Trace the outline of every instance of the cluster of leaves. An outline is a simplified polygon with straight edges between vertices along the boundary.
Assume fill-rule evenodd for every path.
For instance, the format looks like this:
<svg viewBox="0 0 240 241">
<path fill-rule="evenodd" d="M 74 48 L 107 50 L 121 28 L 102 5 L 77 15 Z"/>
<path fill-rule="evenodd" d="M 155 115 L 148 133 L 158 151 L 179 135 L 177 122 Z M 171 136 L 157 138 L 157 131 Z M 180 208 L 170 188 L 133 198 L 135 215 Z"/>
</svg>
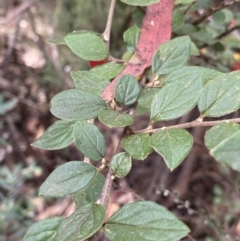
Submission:
<svg viewBox="0 0 240 241">
<path fill-rule="evenodd" d="M 185 10 L 184 5 L 179 5 L 174 9 L 173 16 L 173 30 L 175 34 L 180 35 L 189 35 L 199 48 L 202 48 L 202 53 L 205 56 L 209 66 L 217 69 L 222 72 L 229 72 L 230 69 L 239 69 L 239 67 L 233 67 L 236 61 L 239 61 L 239 57 L 235 53 L 238 48 L 240 43 L 238 37 L 231 35 L 224 34 L 230 32 L 236 28 L 240 23 L 240 15 L 238 11 L 233 11 L 229 9 L 225 8 L 211 14 L 211 21 L 203 21 L 198 23 L 192 20 L 191 14 L 184 14 Z M 184 1 L 179 0 L 179 3 L 188 2 L 195 2 L 189 10 L 189 12 L 194 12 L 199 9 L 211 9 L 213 5 L 213 1 L 208 0 Z M 220 1 L 219 4 L 224 4 L 224 1 Z M 200 60 L 198 64 L 203 64 Z"/>
<path fill-rule="evenodd" d="M 235 111 L 240 107 L 240 79 L 239 72 L 227 73 L 222 73 L 215 70 L 193 66 L 187 66 L 190 56 L 198 54 L 197 48 L 187 35 L 175 38 L 159 47 L 152 60 L 152 65 L 147 74 L 147 81 L 143 88 L 135 76 L 125 75 L 120 78 L 115 87 L 115 106 L 109 105 L 104 102 L 100 95 L 111 80 L 123 70 L 124 65 L 110 62 L 94 68 L 89 71 L 75 71 L 71 73 L 75 85 L 74 89 L 62 91 L 51 99 L 51 111 L 53 115 L 61 119 L 48 128 L 38 140 L 34 142 L 33 146 L 48 150 L 54 150 L 64 148 L 73 143 L 88 158 L 93 161 L 99 161 L 103 159 L 106 153 L 104 136 L 96 125 L 87 122 L 96 118 L 105 125 L 111 128 L 120 127 L 128 127 L 134 123 L 134 116 L 128 112 L 133 107 L 140 113 L 150 113 L 150 123 L 175 119 L 186 114 L 197 106 L 201 115 L 201 119 L 205 117 L 219 117 Z M 67 218 L 57 217 L 43 220 L 33 225 L 24 237 L 24 241 L 37 240 L 80 241 L 90 237 L 102 227 L 107 238 L 112 241 L 123 240 L 135 240 L 139 241 L 150 240 L 178 240 L 187 235 L 189 231 L 188 227 L 162 206 L 146 201 L 125 205 L 104 223 L 106 216 L 106 209 L 96 202 L 101 194 L 105 180 L 99 169 L 85 162 L 79 161 L 71 161 L 60 166 L 54 170 L 41 186 L 39 194 L 44 196 L 59 197 L 71 195 L 77 207 L 76 211 Z M 151 135 L 142 130 L 124 138 L 121 143 L 121 147 L 126 151 L 115 154 L 110 162 L 111 172 L 117 177 L 121 178 L 127 175 L 131 169 L 132 159 L 143 160 L 154 150 L 161 155 L 169 168 L 173 170 L 180 164 L 190 151 L 193 143 L 193 138 L 185 129 L 175 128 L 162 128 Z M 240 171 L 240 165 L 237 159 L 240 148 L 240 129 L 238 124 L 224 123 L 210 129 L 205 136 L 205 144 L 216 159 L 228 165 L 234 169 Z M 77 31 L 67 35 L 61 43 L 66 45 L 78 56 L 87 61 L 101 61 L 109 58 L 109 51 L 100 35 L 89 31 Z M 135 25 L 125 32 L 124 38 L 128 51 L 134 52 L 141 30 Z M 133 5 L 148 5 L 158 2 L 158 0 L 122 0 L 122 2 Z M 176 4 L 188 4 L 194 1 L 177 0 Z"/>
</svg>

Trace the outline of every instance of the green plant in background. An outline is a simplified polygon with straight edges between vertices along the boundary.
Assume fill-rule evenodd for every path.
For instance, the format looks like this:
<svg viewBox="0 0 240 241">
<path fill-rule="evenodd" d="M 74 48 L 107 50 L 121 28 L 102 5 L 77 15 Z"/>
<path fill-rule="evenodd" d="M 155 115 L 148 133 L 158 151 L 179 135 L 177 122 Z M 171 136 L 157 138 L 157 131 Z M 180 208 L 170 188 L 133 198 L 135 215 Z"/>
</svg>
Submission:
<svg viewBox="0 0 240 241">
<path fill-rule="evenodd" d="M 32 220 L 29 217 L 29 213 L 33 213 L 35 209 L 34 205 L 30 202 L 34 193 L 23 196 L 19 191 L 26 181 L 30 179 L 35 176 L 41 175 L 41 169 L 33 162 L 28 166 L 24 168 L 20 165 L 16 165 L 13 170 L 9 170 L 5 165 L 2 165 L 0 169 L 0 187 L 1 191 L 0 196 L 0 240 L 4 241 L 10 238 L 12 240 L 20 240 L 23 236 L 27 228 L 32 224 Z"/>
<path fill-rule="evenodd" d="M 129 62 L 114 59 L 109 52 L 110 31 L 115 1 L 112 0 L 106 29 L 102 35 L 88 31 L 76 31 L 67 35 L 60 43 L 68 46 L 77 56 L 86 61 L 93 61 L 100 65 L 88 71 L 76 71 L 70 72 L 76 88 L 63 91 L 52 98 L 51 105 L 51 113 L 60 119 L 47 129 L 43 135 L 32 146 L 48 150 L 62 149 L 73 143 L 85 156 L 84 161 L 72 161 L 61 165 L 55 169 L 40 187 L 39 195 L 51 197 L 60 197 L 71 195 L 77 207 L 76 211 L 67 218 L 59 217 L 45 219 L 31 226 L 25 236 L 23 241 L 36 241 L 45 240 L 68 241 L 96 240 L 98 231 L 102 230 L 109 241 L 131 240 L 176 241 L 188 235 L 190 229 L 165 207 L 150 201 L 140 201 L 125 205 L 106 220 L 106 211 L 114 177 L 121 178 L 128 174 L 132 166 L 132 159 L 143 160 L 154 151 L 161 155 L 169 169 L 173 170 L 178 167 L 191 150 L 193 143 L 193 136 L 185 129 L 194 127 L 213 126 L 205 135 L 205 143 L 211 154 L 216 160 L 229 166 L 235 170 L 240 171 L 239 153 L 240 149 L 240 131 L 239 118 L 224 120 L 205 121 L 206 117 L 219 117 L 233 112 L 240 108 L 240 71 L 223 73 L 216 70 L 195 66 L 187 66 L 190 58 L 199 54 L 198 47 L 203 47 L 207 44 L 212 46 L 214 52 L 219 40 L 217 36 L 226 30 L 215 26 L 221 23 L 228 23 L 231 16 L 227 10 L 209 12 L 188 24 L 189 18 L 188 12 L 190 8 L 197 9 L 202 2 L 209 8 L 208 1 L 180 0 L 120 0 L 124 3 L 140 7 L 140 9 L 146 11 L 145 18 L 138 8 L 133 11 L 135 24 L 124 33 L 124 39 L 128 51 L 133 54 Z M 93 122 L 96 118 L 110 128 L 125 127 L 115 154 L 109 162 L 105 160 L 106 152 L 104 135 Z M 200 113 L 199 118 L 192 122 L 158 128 L 154 128 L 154 123 L 179 118 L 197 107 Z M 149 127 L 142 130 L 135 130 L 131 127 L 138 112 L 150 114 Z M 214 24 L 200 24 L 214 12 L 213 18 Z M 102 165 L 98 168 L 90 164 L 90 160 L 95 162 L 102 161 Z M 106 178 L 101 173 L 103 169 L 109 169 Z M 170 41 L 172 30 L 176 36 Z M 215 65 L 216 68 L 222 69 L 221 65 Z M 229 6 L 222 4 L 221 8 Z M 108 63 L 102 64 L 105 59 Z"/>
</svg>

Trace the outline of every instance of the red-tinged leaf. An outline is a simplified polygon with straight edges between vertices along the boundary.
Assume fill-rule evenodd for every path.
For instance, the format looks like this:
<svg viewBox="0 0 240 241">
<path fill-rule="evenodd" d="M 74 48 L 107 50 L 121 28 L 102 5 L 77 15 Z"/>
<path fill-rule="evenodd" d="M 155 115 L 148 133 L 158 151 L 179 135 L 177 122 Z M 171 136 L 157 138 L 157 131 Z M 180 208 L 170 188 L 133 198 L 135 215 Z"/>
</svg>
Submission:
<svg viewBox="0 0 240 241">
<path fill-rule="evenodd" d="M 107 102 L 111 101 L 114 97 L 114 91 L 115 85 L 121 76 L 129 74 L 138 77 L 142 75 L 146 69 L 151 65 L 151 61 L 154 54 L 158 47 L 162 44 L 170 40 L 171 36 L 172 28 L 172 13 L 174 5 L 174 0 L 160 0 L 158 3 L 151 5 L 147 8 L 146 14 L 143 21 L 139 42 L 138 42 L 135 53 L 127 66 L 106 88 L 103 92 L 101 96 Z"/>
<path fill-rule="evenodd" d="M 240 62 L 236 62 L 231 69 L 233 71 L 240 70 Z"/>
<path fill-rule="evenodd" d="M 108 62 L 108 59 L 103 59 L 105 60 L 95 61 L 89 61 L 90 68 L 91 67 L 95 67 L 101 65 L 102 65 Z"/>
</svg>

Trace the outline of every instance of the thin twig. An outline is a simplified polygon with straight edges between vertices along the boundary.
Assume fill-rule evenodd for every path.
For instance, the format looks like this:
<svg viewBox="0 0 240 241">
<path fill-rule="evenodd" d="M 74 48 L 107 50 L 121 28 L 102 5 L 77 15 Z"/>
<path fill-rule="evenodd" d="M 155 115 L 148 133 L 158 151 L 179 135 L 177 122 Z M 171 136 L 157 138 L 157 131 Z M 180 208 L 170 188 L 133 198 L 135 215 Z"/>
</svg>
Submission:
<svg viewBox="0 0 240 241">
<path fill-rule="evenodd" d="M 195 3 L 195 1 L 191 3 L 186 9 L 183 13 L 184 13 L 185 16 L 186 14 L 191 8 Z"/>
<path fill-rule="evenodd" d="M 110 197 L 112 187 L 114 178 L 115 178 L 114 174 L 111 170 L 109 167 L 109 169 L 105 180 L 104 186 L 102 190 L 99 202 L 105 209 L 107 209 Z M 116 154 L 120 151 L 121 146 L 121 142 L 123 138 L 130 135 L 131 131 L 130 127 L 126 126 L 128 127 L 125 127 L 121 137 L 119 141 L 118 145 L 115 151 L 115 155 Z M 136 108 L 136 105 L 131 106 L 128 111 L 129 115 L 134 116 Z M 88 241 L 95 241 L 97 240 L 98 234 L 93 235 Z"/>
<path fill-rule="evenodd" d="M 14 20 L 18 18 L 17 17 L 21 15 L 34 5 L 44 0 L 36 0 L 34 1 L 28 1 L 23 3 L 17 8 L 9 13 L 5 18 L 6 19 L 4 19 L 0 21 L 0 25 L 5 25 L 9 23 L 9 22 Z"/>
<path fill-rule="evenodd" d="M 240 0 L 234 0 L 230 2 L 226 2 L 222 1 L 221 3 L 214 7 L 210 9 L 198 19 L 193 22 L 193 25 L 199 25 L 201 23 L 209 17 L 216 12 L 220 10 L 228 7 L 236 3 L 240 2 Z"/>
<path fill-rule="evenodd" d="M 216 39 L 221 39 L 226 36 L 233 32 L 234 31 L 238 29 L 240 29 L 240 25 L 237 25 L 233 27 L 222 33 L 215 38 Z M 204 48 L 210 46 L 208 45 L 210 44 L 206 43 L 202 45 L 201 48 Z M 206 56 L 201 56 L 204 57 L 206 58 Z M 202 55 L 201 53 L 200 55 Z"/>
<path fill-rule="evenodd" d="M 192 236 L 188 234 L 187 237 L 192 241 L 196 241 Z"/>
<path fill-rule="evenodd" d="M 240 29 L 240 25 L 237 25 L 229 29 L 225 32 L 224 32 L 216 37 L 216 39 L 220 39 L 226 36 L 232 32 L 237 29 Z"/>
<path fill-rule="evenodd" d="M 177 128 L 181 128 L 186 129 L 194 127 L 203 127 L 214 126 L 218 124 L 225 123 L 240 123 L 240 118 L 236 118 L 234 119 L 221 120 L 213 121 L 204 121 L 206 122 L 195 121 L 182 124 L 175 125 L 171 126 L 164 127 L 153 129 L 146 129 L 134 132 L 135 134 L 140 133 L 154 133 L 158 131 L 165 130 L 173 129 Z"/>
<path fill-rule="evenodd" d="M 114 11 L 116 2 L 116 0 L 111 0 L 111 1 L 108 17 L 106 26 L 105 30 L 102 35 L 102 36 L 108 47 L 109 47 L 110 43 L 110 37 L 111 29 L 113 18 Z"/>
</svg>

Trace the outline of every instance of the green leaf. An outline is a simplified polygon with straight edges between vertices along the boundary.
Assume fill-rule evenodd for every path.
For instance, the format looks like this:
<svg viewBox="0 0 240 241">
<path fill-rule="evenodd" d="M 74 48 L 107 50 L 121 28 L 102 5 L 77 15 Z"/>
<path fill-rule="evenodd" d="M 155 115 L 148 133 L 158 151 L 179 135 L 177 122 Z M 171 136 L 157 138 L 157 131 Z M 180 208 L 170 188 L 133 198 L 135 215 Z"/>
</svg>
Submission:
<svg viewBox="0 0 240 241">
<path fill-rule="evenodd" d="M 134 23 L 140 28 L 141 28 L 143 20 L 145 15 L 143 11 L 142 11 L 137 7 L 135 7 L 132 12 L 132 18 Z"/>
<path fill-rule="evenodd" d="M 100 66 L 95 67 L 90 70 L 90 72 L 92 72 L 99 76 L 103 77 L 108 80 L 112 79 L 118 75 L 124 69 L 124 65 L 117 63 L 107 63 Z"/>
<path fill-rule="evenodd" d="M 177 31 L 177 34 L 186 35 L 188 35 L 195 32 L 199 31 L 199 27 L 188 23 L 184 23 Z"/>
<path fill-rule="evenodd" d="M 184 21 L 184 15 L 182 11 L 181 11 L 177 8 L 175 8 L 173 12 L 172 21 L 172 27 L 173 31 L 176 31 L 177 30 L 183 25 Z"/>
<path fill-rule="evenodd" d="M 71 89 L 73 90 L 68 90 L 60 92 L 59 94 L 55 95 L 51 101 L 51 106 L 52 106 L 50 110 L 53 115 L 61 119 L 72 121 L 84 120 L 88 120 L 97 117 L 98 114 L 102 111 L 106 109 L 107 109 L 107 107 L 105 103 L 100 97 L 95 94 L 85 91 L 79 90 L 75 90 Z"/>
<path fill-rule="evenodd" d="M 75 86 L 77 89 L 85 91 L 88 91 L 95 94 L 100 95 L 101 93 L 110 82 L 104 77 L 93 72 L 89 71 L 74 71 L 72 72 L 71 73 L 71 77 L 73 78 Z"/>
<path fill-rule="evenodd" d="M 184 36 L 182 37 L 178 37 L 166 43 L 161 45 L 156 52 L 153 58 L 152 63 L 152 68 L 153 72 L 158 74 L 159 75 L 166 75 L 179 68 L 185 65 L 188 61 L 190 56 L 191 48 L 191 40 L 188 36 Z"/>
<path fill-rule="evenodd" d="M 102 174 L 98 172 L 92 180 L 90 181 L 88 186 L 84 189 L 78 192 L 73 195 L 73 199 L 75 203 L 79 208 L 89 203 L 95 203 L 98 199 L 100 195 L 104 185 L 105 180 Z"/>
<path fill-rule="evenodd" d="M 140 34 L 140 28 L 135 25 L 133 26 L 126 31 L 125 31 L 123 36 L 124 40 L 125 43 L 128 51 L 134 53 L 135 51 L 136 46 L 138 42 Z"/>
<path fill-rule="evenodd" d="M 161 89 L 157 88 L 148 88 L 146 89 L 141 89 L 140 94 L 138 100 L 138 105 L 146 109 L 149 109 L 150 111 L 152 101 L 154 97 L 159 91 Z"/>
<path fill-rule="evenodd" d="M 23 241 L 55 241 L 56 239 L 56 233 L 59 226 L 63 219 L 62 217 L 55 217 L 53 218 L 48 218 L 40 221 L 32 225 L 28 230 L 23 239 Z"/>
<path fill-rule="evenodd" d="M 134 76 L 130 75 L 123 75 L 118 81 L 115 87 L 115 97 L 118 102 L 122 104 L 127 106 L 132 104 L 136 102 L 138 98 L 140 92 L 140 88 L 137 80 Z"/>
<path fill-rule="evenodd" d="M 226 19 L 224 11 L 220 11 L 222 10 L 215 12 L 212 16 L 213 21 L 217 23 L 221 24 L 225 23 L 225 19 Z"/>
<path fill-rule="evenodd" d="M 195 4 L 193 5 L 194 9 L 194 11 L 199 9 L 202 8 L 207 8 L 211 7 L 212 3 L 212 1 L 210 0 L 196 0 Z"/>
<path fill-rule="evenodd" d="M 128 126 L 132 124 L 134 120 L 133 117 L 126 113 L 121 113 L 117 111 L 111 110 L 103 110 L 98 116 L 99 121 L 104 124 L 110 127 L 110 128 L 115 127 L 123 127 Z"/>
<path fill-rule="evenodd" d="M 175 0 L 175 5 L 180 4 L 189 4 L 195 1 L 196 0 Z"/>
<path fill-rule="evenodd" d="M 111 216 L 104 228 L 104 232 L 109 241 L 144 241 L 148 240 L 155 241 L 178 241 L 189 233 L 189 228 L 183 223 L 173 214 L 164 207 L 152 202 L 146 201 L 142 201 L 125 205 L 118 211 Z"/>
<path fill-rule="evenodd" d="M 239 160 L 240 152 L 240 126 L 239 124 L 229 123 L 223 123 L 221 124 L 216 126 L 207 131 L 205 137 L 205 143 L 209 150 L 210 150 L 210 154 L 217 160 L 220 162 L 225 164 L 235 170 L 240 171 L 240 158 Z"/>
<path fill-rule="evenodd" d="M 150 110 L 143 107 L 139 105 L 138 104 L 135 112 L 135 116 L 140 116 L 146 114 L 147 114 L 151 111 Z"/>
<path fill-rule="evenodd" d="M 71 215 L 63 220 L 57 232 L 57 240 L 55 241 L 81 241 L 86 239 L 91 236 L 100 229 L 103 224 L 106 215 L 106 211 L 101 205 L 97 204 L 87 204 L 79 209 Z"/>
<path fill-rule="evenodd" d="M 65 39 L 63 38 L 55 38 L 57 39 L 48 40 L 49 43 L 56 45 L 66 45 Z"/>
<path fill-rule="evenodd" d="M 147 6 L 158 2 L 160 0 L 119 0 L 122 2 L 129 5 L 136 6 Z"/>
<path fill-rule="evenodd" d="M 97 34 L 92 32 L 82 31 L 79 31 L 68 34 L 65 38 L 65 41 L 67 45 L 76 55 L 85 60 L 90 61 L 90 60 L 95 61 L 99 61 L 108 58 L 109 54 L 108 49 L 105 43 L 101 37 Z"/>
<path fill-rule="evenodd" d="M 56 168 L 48 177 L 41 186 L 39 191 L 39 195 L 54 197 L 60 197 L 73 194 L 77 192 L 86 188 L 91 182 L 95 177 L 98 171 L 95 167 L 91 165 L 84 162 L 78 161 L 72 161 L 61 165 Z"/>
<path fill-rule="evenodd" d="M 156 94 L 152 101 L 151 108 L 151 120 L 156 121 L 168 120 L 177 118 L 184 115 L 192 109 L 196 104 L 202 88 L 202 78 L 200 74 L 196 75 L 190 75 L 186 77 L 181 77 L 173 82 L 166 85 Z"/>
<path fill-rule="evenodd" d="M 132 163 L 131 156 L 128 154 L 124 152 L 120 153 L 119 153 L 115 155 L 114 155 L 110 163 L 110 168 L 112 172 L 113 172 L 116 177 L 121 178 L 127 175 L 131 169 L 132 165 Z"/>
<path fill-rule="evenodd" d="M 240 107 L 240 71 L 236 74 L 223 74 L 211 81 L 206 85 L 204 87 L 201 93 L 199 100 L 198 107 L 200 111 L 203 116 L 216 117 L 222 116 L 235 111 Z"/>
<path fill-rule="evenodd" d="M 171 129 L 167 130 L 162 130 L 155 133 L 151 136 L 150 140 L 150 144 L 155 150 L 158 153 L 162 156 L 167 165 L 170 168 L 171 172 L 173 170 L 180 164 L 190 151 L 193 144 L 193 139 L 191 135 L 186 130 L 180 129 Z"/>
<path fill-rule="evenodd" d="M 179 79 L 180 78 L 189 78 L 189 76 L 196 76 L 200 74 L 201 75 L 203 79 L 204 85 L 208 83 L 210 81 L 221 75 L 222 75 L 222 73 L 218 71 L 211 69 L 195 66 L 186 66 L 176 70 L 165 77 L 164 84 L 170 83 L 175 81 Z"/>
<path fill-rule="evenodd" d="M 199 56 L 200 55 L 199 51 L 194 42 L 191 42 L 191 53 L 189 53 L 193 56 Z"/>
<path fill-rule="evenodd" d="M 77 148 L 87 157 L 92 160 L 97 161 L 101 160 L 105 155 L 106 151 L 105 150 L 105 141 L 104 137 L 98 128 L 94 125 L 84 122 L 77 122 L 74 126 L 73 130 L 73 134 L 74 142 Z"/>
<path fill-rule="evenodd" d="M 204 28 L 200 28 L 202 29 L 199 29 L 199 31 L 191 33 L 191 38 L 192 38 L 204 43 L 208 43 L 211 44 L 213 40 L 215 41 L 214 37 L 212 31 L 211 33 L 208 29 Z"/>
<path fill-rule="evenodd" d="M 153 150 L 149 143 L 150 139 L 150 138 L 149 134 L 144 133 L 138 134 L 130 136 L 122 140 L 122 146 L 131 157 L 137 160 L 144 160 Z"/>
<path fill-rule="evenodd" d="M 233 11 L 232 11 L 229 9 L 222 9 L 221 11 L 223 12 L 225 16 L 225 20 L 224 23 L 226 24 L 227 23 L 231 23 L 232 19 L 233 21 L 234 16 L 233 15 Z"/>
<path fill-rule="evenodd" d="M 16 107 L 17 103 L 18 105 L 18 100 L 16 99 L 11 99 L 11 100 L 0 103 L 0 115 L 4 115 L 5 114 L 9 111 Z"/>
<path fill-rule="evenodd" d="M 73 127 L 74 122 L 69 122 L 61 120 L 57 121 L 47 129 L 43 135 L 34 142 L 31 145 L 38 148 L 46 150 L 56 150 L 64 148 L 70 145 L 73 141 L 72 133 Z"/>
</svg>

